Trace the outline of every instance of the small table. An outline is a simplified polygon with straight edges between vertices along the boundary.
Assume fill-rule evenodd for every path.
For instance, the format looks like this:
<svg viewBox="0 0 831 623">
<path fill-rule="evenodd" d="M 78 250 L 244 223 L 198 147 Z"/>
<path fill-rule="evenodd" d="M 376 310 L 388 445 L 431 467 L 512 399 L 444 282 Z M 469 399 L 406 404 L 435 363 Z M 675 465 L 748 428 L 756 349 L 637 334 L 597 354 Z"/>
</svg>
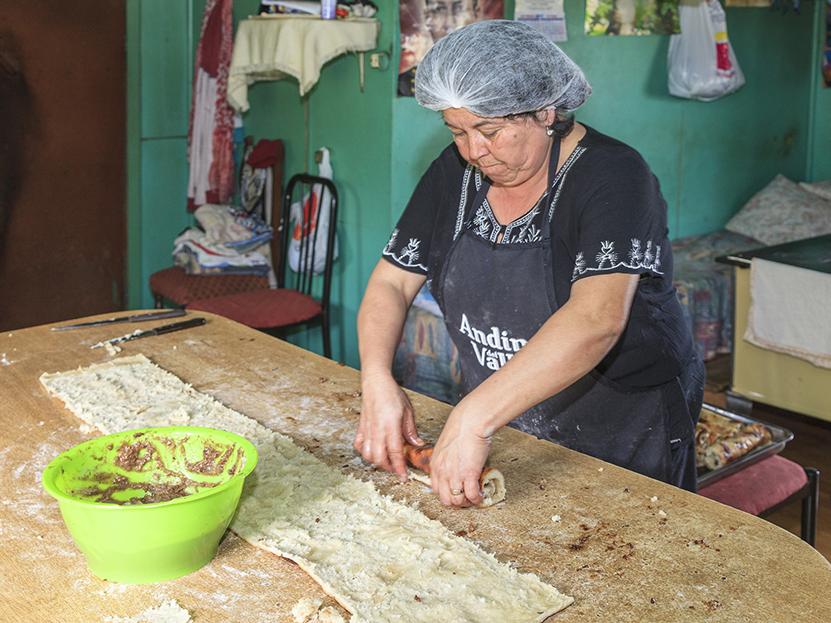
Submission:
<svg viewBox="0 0 831 623">
<path fill-rule="evenodd" d="M 831 234 L 719 257 L 716 261 L 734 266 L 734 343 L 731 387 L 726 395 L 729 409 L 748 415 L 754 401 L 760 402 L 803 414 L 831 421 L 831 407 L 829 407 L 828 388 L 831 384 L 831 369 L 819 367 L 805 360 L 754 345 L 741 338 L 747 329 L 750 306 L 750 267 L 753 259 L 757 258 L 824 273 L 831 274 Z"/>
</svg>

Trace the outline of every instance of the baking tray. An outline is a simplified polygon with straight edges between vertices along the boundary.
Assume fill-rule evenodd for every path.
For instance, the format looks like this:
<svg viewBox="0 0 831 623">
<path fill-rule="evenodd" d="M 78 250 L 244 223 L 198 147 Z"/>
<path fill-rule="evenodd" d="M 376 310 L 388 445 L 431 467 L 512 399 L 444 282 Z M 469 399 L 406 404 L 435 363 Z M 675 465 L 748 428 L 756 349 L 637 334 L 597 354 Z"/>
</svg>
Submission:
<svg viewBox="0 0 831 623">
<path fill-rule="evenodd" d="M 768 443 L 758 446 L 748 453 L 736 460 L 714 470 L 709 470 L 703 467 L 698 469 L 697 476 L 697 484 L 699 488 L 712 483 L 738 471 L 751 464 L 771 455 L 779 453 L 794 436 L 790 430 L 752 418 L 743 416 L 706 403 L 702 404 L 702 410 L 707 410 L 732 420 L 747 424 L 760 424 L 768 428 L 771 433 L 771 439 Z"/>
</svg>

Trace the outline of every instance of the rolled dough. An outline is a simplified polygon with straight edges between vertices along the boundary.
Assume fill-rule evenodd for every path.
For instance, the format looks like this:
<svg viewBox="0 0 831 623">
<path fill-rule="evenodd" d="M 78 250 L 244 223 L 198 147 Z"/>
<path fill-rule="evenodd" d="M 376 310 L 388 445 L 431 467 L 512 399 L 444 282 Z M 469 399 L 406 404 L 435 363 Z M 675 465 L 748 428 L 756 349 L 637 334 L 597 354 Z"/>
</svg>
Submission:
<svg viewBox="0 0 831 623">
<path fill-rule="evenodd" d="M 480 507 L 485 508 L 504 501 L 506 496 L 506 489 L 503 474 L 497 470 L 490 468 L 486 468 L 482 475 L 481 482 L 483 494 L 483 498 Z M 423 472 L 412 470 L 408 470 L 409 477 L 430 487 L 432 487 L 431 477 Z"/>
<path fill-rule="evenodd" d="M 247 478 L 239 509 L 231 528 L 250 543 L 296 562 L 352 614 L 351 623 L 377 623 L 411 621 L 445 621 L 477 623 L 489 621 L 540 622 L 574 601 L 530 573 L 521 573 L 470 542 L 449 532 L 443 525 L 377 491 L 372 483 L 361 481 L 333 469 L 280 434 L 202 394 L 139 354 L 73 371 L 42 375 L 41 383 L 79 418 L 106 433 L 142 427 L 184 424 L 221 428 L 247 437 L 259 450 L 259 463 L 254 473 Z"/>
</svg>

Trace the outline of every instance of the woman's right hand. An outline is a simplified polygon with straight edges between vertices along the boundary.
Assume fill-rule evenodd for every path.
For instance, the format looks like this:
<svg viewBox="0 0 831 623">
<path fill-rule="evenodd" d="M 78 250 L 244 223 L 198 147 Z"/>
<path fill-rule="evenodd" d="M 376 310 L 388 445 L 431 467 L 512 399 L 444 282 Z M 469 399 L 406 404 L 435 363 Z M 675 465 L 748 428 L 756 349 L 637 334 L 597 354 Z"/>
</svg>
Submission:
<svg viewBox="0 0 831 623">
<path fill-rule="evenodd" d="M 419 438 L 415 424 L 413 408 L 408 397 L 398 385 L 389 372 L 383 372 L 372 375 L 362 375 L 362 404 L 361 415 L 353 446 L 363 458 L 377 467 L 396 473 L 402 482 L 407 481 L 407 471 L 403 448 L 404 442 L 420 447 L 424 442 Z"/>
</svg>

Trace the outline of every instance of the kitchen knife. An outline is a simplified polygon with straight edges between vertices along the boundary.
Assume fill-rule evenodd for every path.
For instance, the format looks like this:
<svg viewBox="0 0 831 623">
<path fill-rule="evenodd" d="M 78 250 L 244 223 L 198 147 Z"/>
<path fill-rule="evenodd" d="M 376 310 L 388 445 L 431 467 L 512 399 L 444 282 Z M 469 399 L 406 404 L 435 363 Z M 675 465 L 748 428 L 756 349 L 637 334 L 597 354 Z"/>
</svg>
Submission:
<svg viewBox="0 0 831 623">
<path fill-rule="evenodd" d="M 123 316 L 112 318 L 53 327 L 50 329 L 53 331 L 59 331 L 98 326 L 102 326 L 119 323 L 139 322 L 179 317 L 186 314 L 185 309 L 173 309 L 147 313 Z"/>
<path fill-rule="evenodd" d="M 188 320 L 164 325 L 151 329 L 143 331 L 136 331 L 132 333 L 95 344 L 89 348 L 95 349 L 103 347 L 107 344 L 115 345 L 125 342 L 152 336 L 159 335 L 203 325 L 206 323 L 206 319 L 202 317 L 197 317 Z"/>
</svg>

